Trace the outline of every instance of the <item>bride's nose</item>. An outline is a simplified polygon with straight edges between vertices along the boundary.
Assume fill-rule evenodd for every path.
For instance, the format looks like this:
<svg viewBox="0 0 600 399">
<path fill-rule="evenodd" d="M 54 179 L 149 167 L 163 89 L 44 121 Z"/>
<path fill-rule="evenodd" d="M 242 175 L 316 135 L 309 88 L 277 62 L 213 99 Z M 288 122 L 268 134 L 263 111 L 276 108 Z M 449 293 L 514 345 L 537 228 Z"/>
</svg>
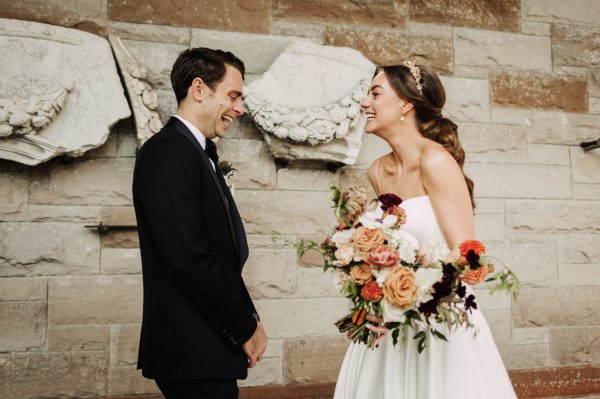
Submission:
<svg viewBox="0 0 600 399">
<path fill-rule="evenodd" d="M 360 103 L 361 108 L 363 108 L 363 110 L 369 107 L 370 105 L 369 97 L 367 95 L 365 98 L 364 97 Z"/>
</svg>

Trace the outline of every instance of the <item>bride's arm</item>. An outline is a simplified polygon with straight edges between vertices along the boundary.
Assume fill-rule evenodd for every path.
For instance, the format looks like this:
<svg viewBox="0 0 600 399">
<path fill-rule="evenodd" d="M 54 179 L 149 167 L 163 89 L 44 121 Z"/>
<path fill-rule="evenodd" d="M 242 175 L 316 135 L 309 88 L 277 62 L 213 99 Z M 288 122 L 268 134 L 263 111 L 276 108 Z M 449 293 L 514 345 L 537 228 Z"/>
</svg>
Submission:
<svg viewBox="0 0 600 399">
<path fill-rule="evenodd" d="M 421 161 L 421 176 L 425 190 L 428 194 L 443 234 L 453 255 L 458 255 L 458 245 L 468 239 L 473 239 L 475 235 L 474 216 L 469 193 L 464 176 L 458 164 L 446 150 L 439 148 L 427 150 L 423 155 Z"/>
</svg>

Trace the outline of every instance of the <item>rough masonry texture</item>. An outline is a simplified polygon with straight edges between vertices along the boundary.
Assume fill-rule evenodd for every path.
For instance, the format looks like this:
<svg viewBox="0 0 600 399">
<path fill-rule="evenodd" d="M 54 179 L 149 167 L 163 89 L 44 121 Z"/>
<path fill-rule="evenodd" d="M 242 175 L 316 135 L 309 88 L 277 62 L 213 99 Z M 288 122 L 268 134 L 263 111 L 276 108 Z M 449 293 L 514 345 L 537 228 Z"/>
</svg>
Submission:
<svg viewBox="0 0 600 399">
<path fill-rule="evenodd" d="M 529 0 L 484 1 L 480 0 L 425 1 L 417 0 L 271 0 L 231 1 L 220 7 L 214 1 L 25 0 L 0 3 L 0 17 L 40 22 L 121 38 L 123 47 L 146 71 L 144 80 L 156 94 L 158 116 L 163 124 L 176 107 L 168 75 L 178 53 L 194 45 L 229 49 L 246 61 L 248 86 L 262 75 L 289 44 L 296 41 L 354 48 L 375 64 L 411 61 L 428 64 L 441 73 L 448 100 L 442 112 L 458 124 L 460 140 L 467 153 L 465 171 L 475 181 L 477 236 L 487 244 L 489 254 L 518 273 L 524 285 L 519 300 L 475 290 L 508 369 L 519 371 L 564 366 L 599 370 L 600 310 L 600 150 L 584 152 L 578 144 L 600 138 L 600 6 L 597 1 Z M 132 217 L 131 179 L 138 139 L 133 116 L 113 126 L 104 144 L 74 160 L 54 159 L 33 167 L 0 159 L 0 398 L 120 396 L 158 392 L 135 368 L 142 297 L 138 241 Z M 345 185 L 368 184 L 365 171 L 374 159 L 390 150 L 382 140 L 366 134 L 354 165 L 332 170 L 309 164 L 290 166 L 275 161 L 260 131 L 247 114 L 230 127 L 226 138 L 218 142 L 221 157 L 233 163 L 236 200 L 248 231 L 251 253 L 244 275 L 271 339 L 265 357 L 241 385 L 253 386 L 334 381 L 347 343 L 332 324 L 346 307 L 314 253 L 297 260 L 294 245 L 300 238 L 323 239 L 333 224 L 328 187 L 332 181 Z M 48 83 L 61 73 L 67 56 L 29 67 Z M 93 124 L 94 112 L 80 104 L 76 121 L 80 133 Z M 599 377 L 574 371 L 563 380 L 597 381 Z M 102 233 L 84 226 L 101 223 L 122 226 Z M 75 93 L 68 93 L 65 108 L 48 127 L 60 122 Z M 3 63 L 2 72 L 26 67 Z M 92 66 L 91 73 L 99 77 L 107 68 Z M 124 86 L 119 83 L 111 93 L 122 96 Z M 25 57 L 38 46 L 23 46 Z M 129 112 L 125 107 L 118 120 Z"/>
</svg>

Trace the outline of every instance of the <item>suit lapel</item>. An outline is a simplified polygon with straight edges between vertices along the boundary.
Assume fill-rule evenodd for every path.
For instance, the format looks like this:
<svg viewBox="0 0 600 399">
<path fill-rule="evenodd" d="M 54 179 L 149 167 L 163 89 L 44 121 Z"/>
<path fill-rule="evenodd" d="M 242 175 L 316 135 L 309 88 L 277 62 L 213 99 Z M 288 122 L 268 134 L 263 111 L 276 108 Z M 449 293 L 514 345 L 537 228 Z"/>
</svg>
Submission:
<svg viewBox="0 0 600 399">
<path fill-rule="evenodd" d="M 196 138 L 183 123 L 176 118 L 171 117 L 165 126 L 174 128 L 178 132 L 184 135 L 196 148 L 200 152 L 200 157 L 203 163 L 208 170 L 212 181 L 219 194 L 219 197 L 226 212 L 230 232 L 235 249 L 239 256 L 239 249 L 232 220 L 230 208 L 229 206 L 221 184 L 217 175 L 206 153 Z"/>
</svg>

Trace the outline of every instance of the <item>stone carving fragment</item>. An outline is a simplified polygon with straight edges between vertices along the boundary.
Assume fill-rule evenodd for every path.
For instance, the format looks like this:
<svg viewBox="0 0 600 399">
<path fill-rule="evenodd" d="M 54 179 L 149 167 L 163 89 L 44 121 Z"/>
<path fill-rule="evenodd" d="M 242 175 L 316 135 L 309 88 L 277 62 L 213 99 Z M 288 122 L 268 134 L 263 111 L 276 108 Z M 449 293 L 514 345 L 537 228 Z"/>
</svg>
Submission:
<svg viewBox="0 0 600 399">
<path fill-rule="evenodd" d="M 361 139 L 366 121 L 360 110 L 360 101 L 365 97 L 375 69 L 374 65 L 357 51 L 349 48 L 339 48 L 306 42 L 295 42 L 290 44 L 261 77 L 246 87 L 244 94 L 245 106 L 256 124 L 264 134 L 273 155 L 277 158 L 292 160 L 318 160 L 342 163 L 351 165 L 355 163 L 362 143 Z"/>
<path fill-rule="evenodd" d="M 138 141 L 140 145 L 161 129 L 162 125 L 157 109 L 159 105 L 157 95 L 147 78 L 148 71 L 146 67 L 137 61 L 131 53 L 123 44 L 120 38 L 114 35 L 110 35 L 109 40 L 113 49 L 123 77 L 128 92 L 134 115 Z"/>
<path fill-rule="evenodd" d="M 120 81 L 110 47 L 105 39 L 82 31 L 33 22 L 5 19 L 0 19 L 0 57 L 3 61 L 0 77 L 0 157 L 29 165 L 36 165 L 59 155 L 79 156 L 89 150 L 104 144 L 110 132 L 110 128 L 120 120 L 131 115 Z"/>
</svg>

